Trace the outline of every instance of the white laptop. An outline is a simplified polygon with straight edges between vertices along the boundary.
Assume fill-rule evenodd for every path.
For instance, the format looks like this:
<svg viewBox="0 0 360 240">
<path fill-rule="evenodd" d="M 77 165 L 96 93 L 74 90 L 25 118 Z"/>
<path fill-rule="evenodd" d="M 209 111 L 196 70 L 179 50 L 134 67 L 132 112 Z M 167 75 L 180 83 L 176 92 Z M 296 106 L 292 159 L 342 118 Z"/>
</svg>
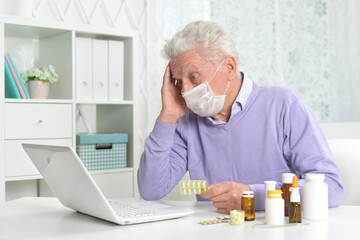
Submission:
<svg viewBox="0 0 360 240">
<path fill-rule="evenodd" d="M 24 149 L 39 171 L 47 183 L 54 194 L 60 201 L 63 205 L 79 212 L 118 224 L 124 225 L 162 220 L 181 217 L 189 215 L 194 211 L 181 209 L 160 203 L 133 198 L 123 198 L 107 200 L 73 149 L 69 147 L 54 146 L 31 144 L 22 144 Z M 121 182 L 117 183 L 115 182 L 111 184 L 117 184 L 121 187 Z"/>
</svg>

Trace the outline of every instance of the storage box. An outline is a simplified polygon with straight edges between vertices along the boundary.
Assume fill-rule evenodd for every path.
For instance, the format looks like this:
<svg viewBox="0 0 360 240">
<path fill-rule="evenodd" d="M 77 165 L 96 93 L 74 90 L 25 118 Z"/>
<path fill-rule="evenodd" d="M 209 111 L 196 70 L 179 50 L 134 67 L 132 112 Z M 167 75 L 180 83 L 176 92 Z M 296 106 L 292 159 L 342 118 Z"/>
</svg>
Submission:
<svg viewBox="0 0 360 240">
<path fill-rule="evenodd" d="M 97 134 L 91 135 L 85 134 L 87 135 L 77 135 L 77 153 L 87 169 L 90 171 L 122 168 L 126 167 L 128 135 L 126 134 Z"/>
</svg>

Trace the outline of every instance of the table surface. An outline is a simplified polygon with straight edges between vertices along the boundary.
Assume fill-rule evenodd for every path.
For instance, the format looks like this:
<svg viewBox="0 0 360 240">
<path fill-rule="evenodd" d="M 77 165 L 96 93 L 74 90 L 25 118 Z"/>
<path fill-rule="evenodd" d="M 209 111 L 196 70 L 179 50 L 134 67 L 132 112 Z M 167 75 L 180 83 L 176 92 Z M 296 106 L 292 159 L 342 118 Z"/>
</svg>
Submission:
<svg viewBox="0 0 360 240">
<path fill-rule="evenodd" d="M 63 206 L 56 198 L 24 198 L 0 204 L 0 239 L 105 239 L 168 239 L 172 240 L 177 239 L 185 240 L 192 239 L 274 239 L 278 240 L 309 239 L 359 239 L 360 233 L 360 206 L 343 206 L 329 209 L 329 219 L 324 221 L 315 221 L 303 220 L 307 223 L 299 226 L 287 226 L 268 228 L 261 227 L 264 222 L 264 212 L 256 212 L 256 220 L 239 226 L 234 226 L 227 223 L 208 225 L 200 225 L 199 221 L 214 219 L 219 215 L 210 202 L 172 201 L 164 201 L 168 204 L 195 210 L 194 214 L 183 218 L 147 223 L 124 226 L 118 225 L 76 212 Z"/>
</svg>

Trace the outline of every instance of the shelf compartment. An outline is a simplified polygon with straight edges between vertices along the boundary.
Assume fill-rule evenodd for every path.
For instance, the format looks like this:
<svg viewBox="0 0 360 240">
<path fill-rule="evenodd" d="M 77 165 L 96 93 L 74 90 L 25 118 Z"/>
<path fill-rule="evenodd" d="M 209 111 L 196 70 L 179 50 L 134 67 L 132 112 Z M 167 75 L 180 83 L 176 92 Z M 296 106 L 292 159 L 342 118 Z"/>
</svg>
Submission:
<svg viewBox="0 0 360 240">
<path fill-rule="evenodd" d="M 18 71 L 25 71 L 33 67 L 40 67 L 50 64 L 54 66 L 59 77 L 58 81 L 50 86 L 49 99 L 72 99 L 72 32 L 63 30 L 39 27 L 26 26 L 11 24 L 5 24 L 5 46 L 4 50 L 10 54 Z"/>
<path fill-rule="evenodd" d="M 111 101 L 115 101 L 122 99 L 125 101 L 133 101 L 133 53 L 133 38 L 116 36 L 75 32 L 75 61 L 77 66 L 75 72 L 76 98 L 80 101 L 98 98 L 106 98 L 100 89 L 104 86 L 108 86 L 107 95 L 107 100 Z M 105 53 L 98 57 L 97 58 L 99 52 Z M 95 94 L 99 90 L 100 94 Z M 88 71 L 85 69 L 91 69 Z"/>
<path fill-rule="evenodd" d="M 133 109 L 133 105 L 111 104 L 76 104 L 76 110 L 77 114 L 76 119 L 76 130 L 77 134 L 87 134 L 85 133 L 100 134 L 124 133 L 128 134 L 127 153 L 127 167 L 133 167 Z"/>
</svg>

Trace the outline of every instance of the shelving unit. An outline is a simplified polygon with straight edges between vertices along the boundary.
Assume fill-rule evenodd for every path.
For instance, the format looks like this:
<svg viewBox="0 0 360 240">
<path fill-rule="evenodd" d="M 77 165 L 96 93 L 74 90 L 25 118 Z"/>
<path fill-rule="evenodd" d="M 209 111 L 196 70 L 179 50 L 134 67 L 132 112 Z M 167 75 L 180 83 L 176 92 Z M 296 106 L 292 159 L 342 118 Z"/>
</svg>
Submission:
<svg viewBox="0 0 360 240">
<path fill-rule="evenodd" d="M 137 31 L 122 31 L 118 29 L 99 27 L 93 27 L 86 25 L 73 26 L 65 23 L 53 22 L 45 22 L 34 19 L 6 16 L 0 16 L 0 52 L 9 52 L 19 70 L 24 70 L 34 66 L 53 65 L 60 77 L 58 81 L 52 85 L 48 99 L 11 99 L 5 98 L 4 80 L 4 57 L 0 58 L 0 125 L 3 130 L 0 131 L 0 202 L 27 195 L 45 196 L 50 194 L 45 183 L 21 147 L 21 143 L 38 143 L 71 146 L 76 149 L 76 134 L 81 128 L 77 121 L 77 114 L 79 109 L 84 108 L 90 109 L 90 113 L 85 116 L 92 126 L 92 131 L 100 134 L 109 133 L 128 133 L 127 156 L 127 168 L 97 171 L 90 172 L 107 197 L 137 196 L 136 177 L 139 155 L 137 148 L 134 143 L 134 136 L 137 136 L 135 127 L 136 116 L 134 96 L 134 87 L 137 81 L 136 60 Z M 76 91 L 76 40 L 78 36 L 95 39 L 123 41 L 124 45 L 124 100 L 111 101 L 77 100 Z"/>
</svg>

